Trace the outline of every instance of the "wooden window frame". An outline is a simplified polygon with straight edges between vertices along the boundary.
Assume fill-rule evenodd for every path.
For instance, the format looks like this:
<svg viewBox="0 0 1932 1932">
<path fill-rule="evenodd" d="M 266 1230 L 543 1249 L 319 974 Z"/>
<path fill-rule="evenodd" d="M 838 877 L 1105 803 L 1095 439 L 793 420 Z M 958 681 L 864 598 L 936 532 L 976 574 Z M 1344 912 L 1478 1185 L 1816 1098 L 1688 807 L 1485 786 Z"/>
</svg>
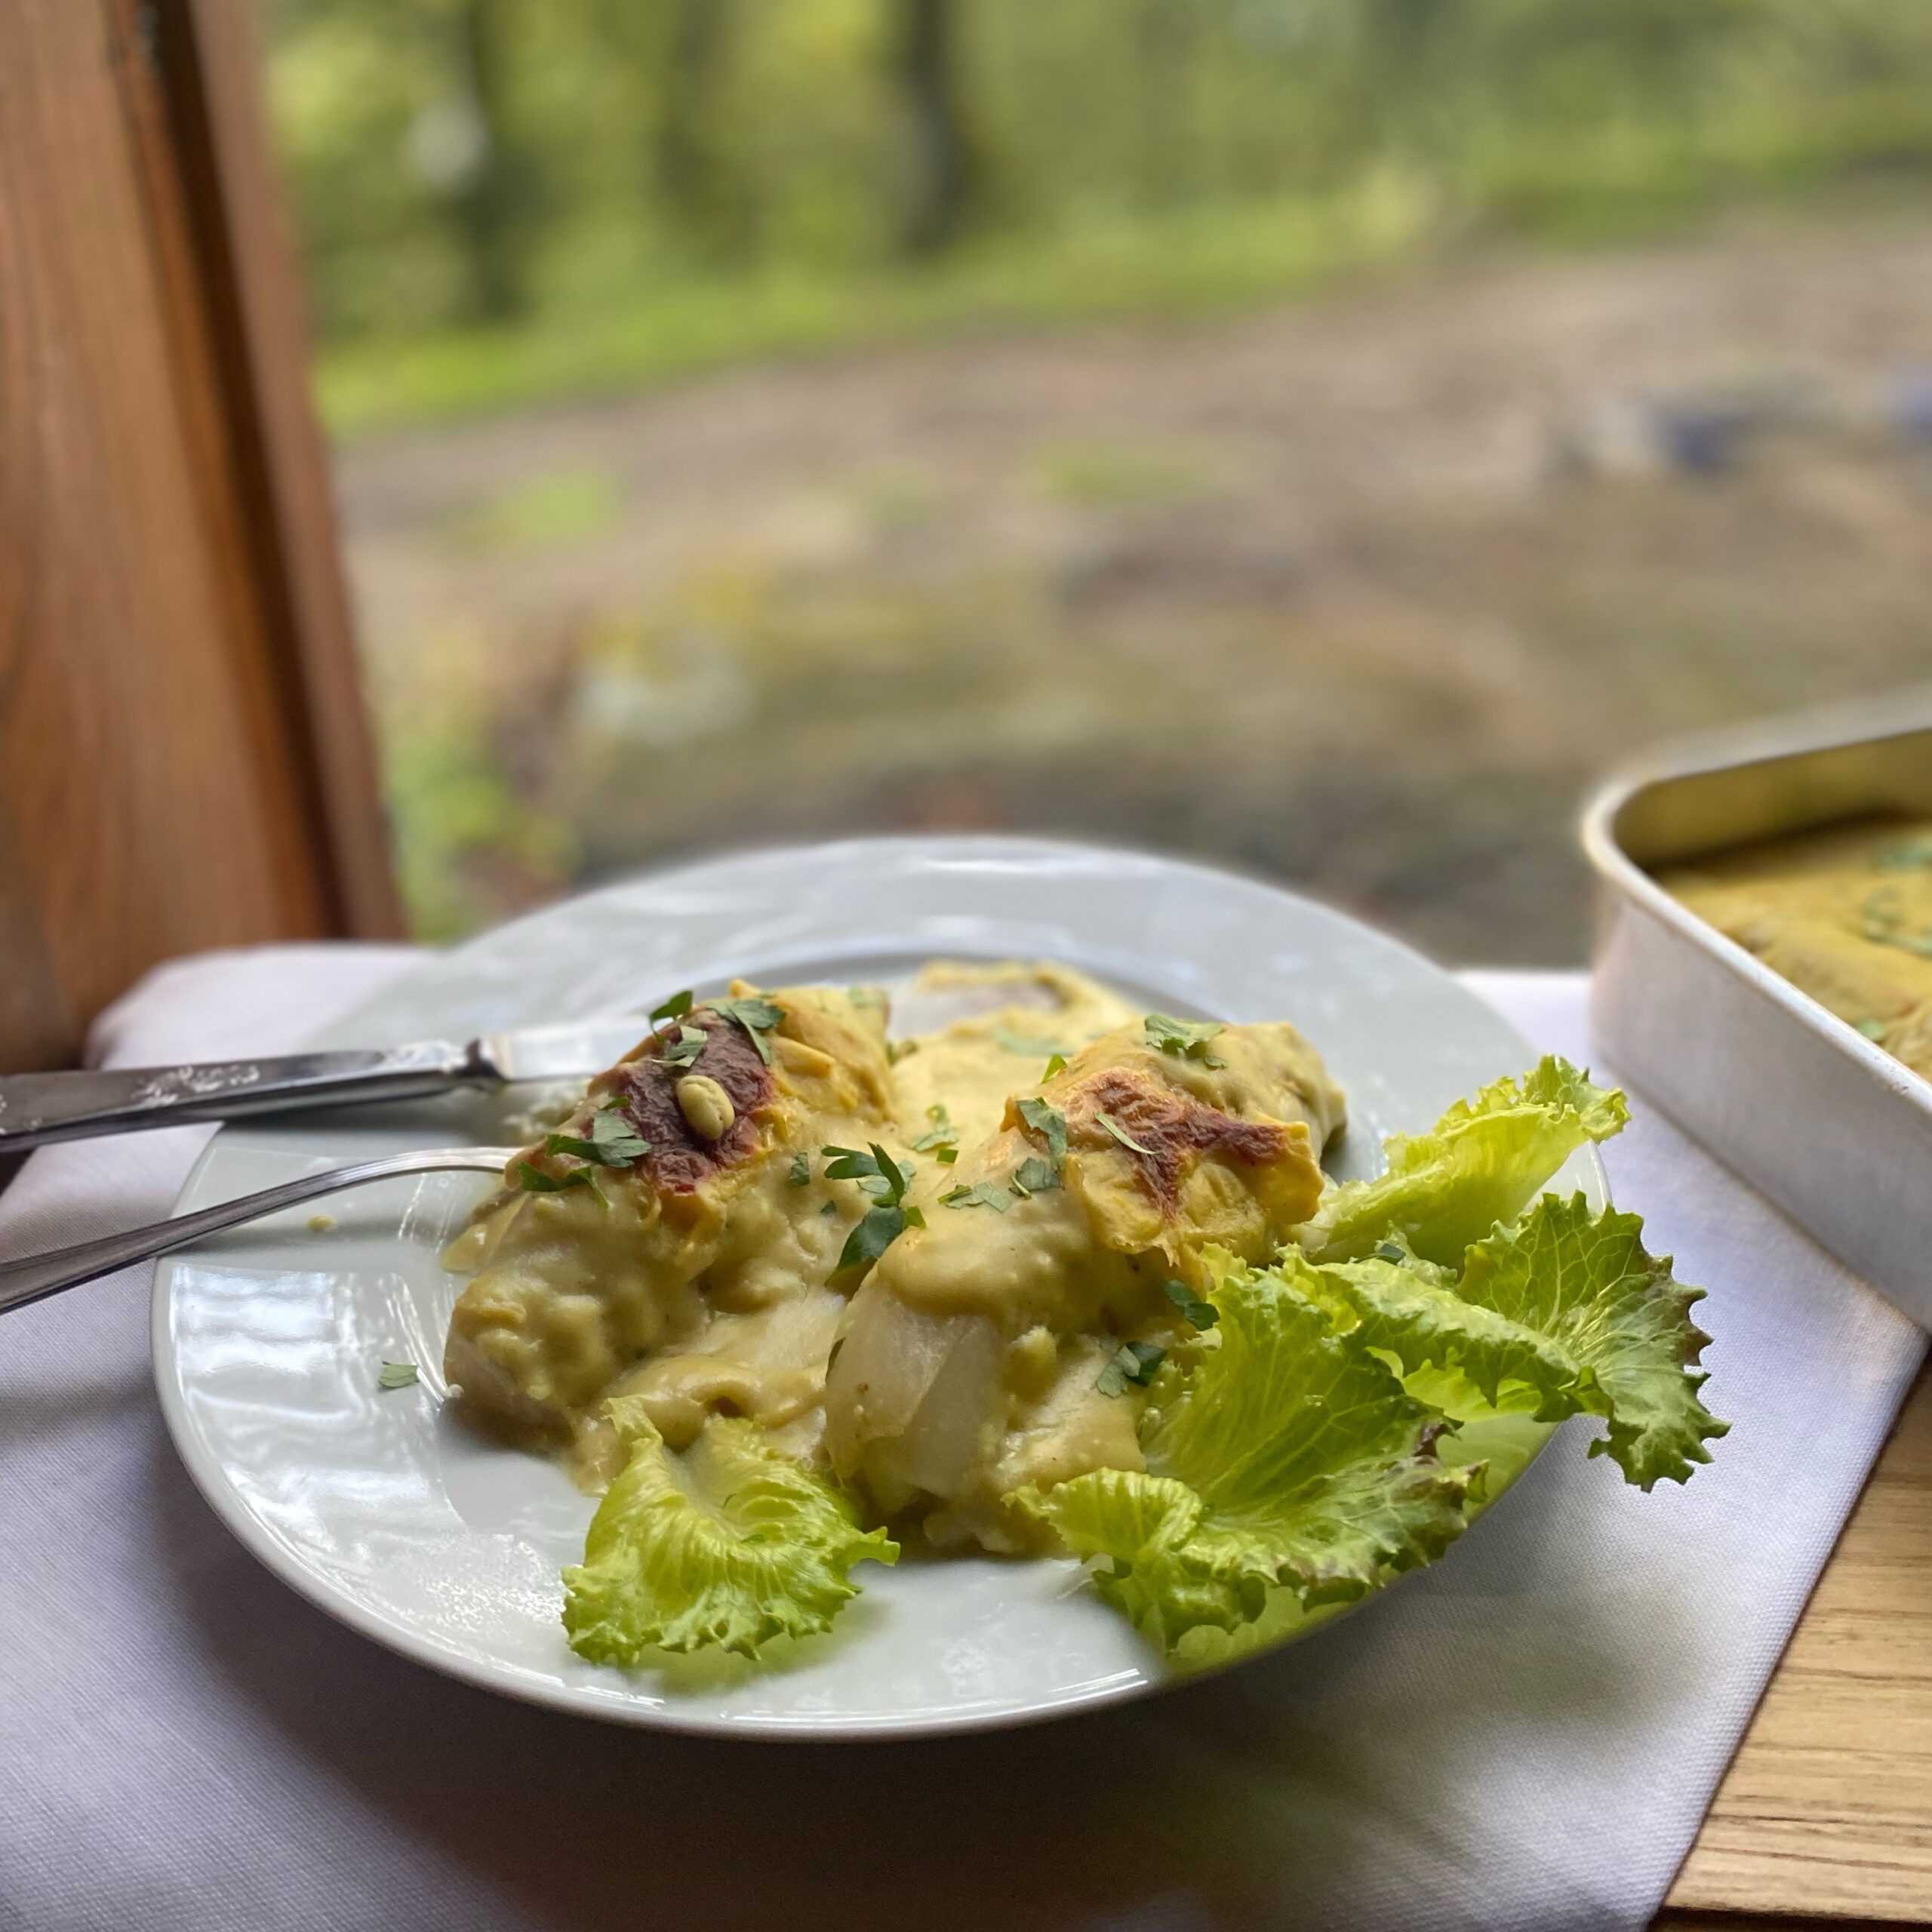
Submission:
<svg viewBox="0 0 1932 1932">
<path fill-rule="evenodd" d="M 268 139 L 251 0 L 12 0 L 0 13 L 0 1071 L 72 1061 L 91 1014 L 152 963 L 199 947 L 284 938 L 395 936 L 401 931 L 321 437 L 312 411 L 300 289 Z"/>
</svg>

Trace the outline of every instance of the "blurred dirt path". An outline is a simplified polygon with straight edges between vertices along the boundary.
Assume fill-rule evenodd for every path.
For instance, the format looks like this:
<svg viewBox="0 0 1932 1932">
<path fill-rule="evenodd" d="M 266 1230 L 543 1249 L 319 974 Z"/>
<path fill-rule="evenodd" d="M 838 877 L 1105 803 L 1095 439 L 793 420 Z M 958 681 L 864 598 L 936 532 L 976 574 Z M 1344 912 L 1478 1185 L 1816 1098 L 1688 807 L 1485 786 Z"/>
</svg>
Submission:
<svg viewBox="0 0 1932 1932">
<path fill-rule="evenodd" d="M 1459 957 L 1550 961 L 1581 956 L 1586 887 L 1571 835 L 1575 795 L 1592 771 L 1657 733 L 1932 675 L 1932 226 L 1839 232 L 1767 232 L 1632 255 L 1466 266 L 1448 275 L 1214 323 L 980 337 L 880 355 L 743 370 L 659 392 L 386 438 L 344 453 L 340 479 L 370 663 L 405 786 L 404 833 L 464 890 L 438 918 L 482 918 L 579 877 L 706 843 L 900 823 L 1036 826 L 1202 851 L 1298 879 Z M 471 790 L 452 814 L 408 749 L 429 741 Z M 497 786 L 502 822 L 546 829 L 507 856 L 475 788 Z"/>
</svg>

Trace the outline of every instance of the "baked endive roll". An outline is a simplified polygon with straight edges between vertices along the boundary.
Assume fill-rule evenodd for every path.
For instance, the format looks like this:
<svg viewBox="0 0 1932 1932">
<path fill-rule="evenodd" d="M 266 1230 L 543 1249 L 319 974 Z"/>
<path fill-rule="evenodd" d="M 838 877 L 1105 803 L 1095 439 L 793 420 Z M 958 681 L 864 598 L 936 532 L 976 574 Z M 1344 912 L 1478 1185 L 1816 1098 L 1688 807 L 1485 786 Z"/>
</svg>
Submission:
<svg viewBox="0 0 1932 1932">
<path fill-rule="evenodd" d="M 809 1416 L 820 1401 L 825 1359 L 845 1302 L 826 1285 L 848 1230 L 867 1204 L 854 1189 L 830 1188 L 798 1164 L 828 1140 L 879 1137 L 891 1118 L 882 1004 L 817 987 L 761 994 L 740 983 L 725 1000 L 691 1006 L 591 1083 L 585 1100 L 558 1129 L 521 1154 L 445 1260 L 472 1276 L 455 1306 L 446 1343 L 445 1369 L 470 1414 L 519 1439 L 580 1447 L 595 1480 L 605 1397 L 638 1394 L 657 1429 L 674 1445 L 694 1437 L 708 1412 L 728 1410 L 775 1428 Z"/>
<path fill-rule="evenodd" d="M 1004 1537 L 997 1497 L 1027 1482 L 1059 1481 L 1095 1466 L 1140 1468 L 1135 1407 L 1096 1386 L 1123 1341 L 1155 1343 L 1179 1321 L 1208 1244 L 1259 1262 L 1315 1209 L 1323 1185 L 1318 1154 L 1342 1118 L 1342 1097 L 1305 1039 L 1286 1023 L 1177 1030 L 1161 1041 L 1152 1020 L 1103 1035 L 1032 1091 L 1011 1097 L 1000 1131 L 961 1156 L 943 1193 L 921 1183 L 925 1226 L 909 1228 L 886 1252 L 857 1297 L 826 1387 L 826 1445 L 835 1469 L 885 1512 L 943 1505 L 928 1521 L 935 1537 L 972 1535 L 998 1547 Z"/>
</svg>

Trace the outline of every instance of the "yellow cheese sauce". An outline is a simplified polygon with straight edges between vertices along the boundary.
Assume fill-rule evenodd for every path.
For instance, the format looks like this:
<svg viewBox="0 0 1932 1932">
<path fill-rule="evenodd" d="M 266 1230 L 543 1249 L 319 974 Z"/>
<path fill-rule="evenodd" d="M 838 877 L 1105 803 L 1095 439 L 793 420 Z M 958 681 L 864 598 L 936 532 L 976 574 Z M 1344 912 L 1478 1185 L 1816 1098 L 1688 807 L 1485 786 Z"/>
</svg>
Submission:
<svg viewBox="0 0 1932 1932">
<path fill-rule="evenodd" d="M 672 1447 L 691 1443 L 711 1414 L 749 1416 L 790 1453 L 828 1460 L 881 1515 L 912 1511 L 936 1539 L 1014 1547 L 999 1497 L 1026 1481 L 1055 1481 L 1097 1466 L 1139 1468 L 1138 1392 L 1105 1395 L 1095 1385 L 1124 1339 L 1184 1340 L 1168 1281 L 1197 1284 L 1205 1243 L 1258 1260 L 1315 1205 L 1321 1146 L 1343 1121 L 1343 1100 L 1309 1045 L 1287 1024 L 1225 1027 L 1192 1054 L 1151 1044 L 1140 1012 L 1088 977 L 1060 965 L 937 961 L 908 989 L 907 1007 L 970 1004 L 967 1016 L 887 1046 L 888 1000 L 875 989 L 732 989 L 732 998 L 769 1001 L 768 1066 L 752 1056 L 752 1034 L 701 1006 L 697 1056 L 681 1072 L 665 1063 L 667 1032 L 598 1078 L 553 1139 L 526 1150 L 543 1191 L 518 1183 L 518 1164 L 445 1258 L 471 1278 L 452 1314 L 445 1367 L 470 1416 L 531 1447 L 561 1451 L 588 1487 L 609 1480 L 620 1452 L 601 1413 L 608 1397 L 637 1395 Z M 824 1149 L 876 1144 L 911 1172 L 908 1224 L 868 1272 L 838 1269 L 848 1235 L 878 1202 L 857 1179 L 829 1179 Z M 652 1146 L 626 1167 L 582 1158 L 603 1113 Z M 698 1075 L 706 1089 L 681 1120 L 667 1097 Z"/>
<path fill-rule="evenodd" d="M 1743 848 L 1661 875 L 1660 883 L 1686 906 L 1921 1075 L 1932 1078 L 1932 820 L 1865 823 Z"/>
<path fill-rule="evenodd" d="M 1085 974 L 1056 963 L 984 963 L 938 961 L 928 964 L 909 989 L 909 1001 L 955 1000 L 986 1008 L 895 1046 L 893 1078 L 898 1117 L 916 1137 L 935 1104 L 946 1106 L 964 1146 L 972 1146 L 998 1130 L 1009 1094 L 1038 1082 L 1048 1060 L 1057 1054 L 1067 1059 L 1103 1035 L 1141 1017 L 1126 1001 Z"/>
</svg>

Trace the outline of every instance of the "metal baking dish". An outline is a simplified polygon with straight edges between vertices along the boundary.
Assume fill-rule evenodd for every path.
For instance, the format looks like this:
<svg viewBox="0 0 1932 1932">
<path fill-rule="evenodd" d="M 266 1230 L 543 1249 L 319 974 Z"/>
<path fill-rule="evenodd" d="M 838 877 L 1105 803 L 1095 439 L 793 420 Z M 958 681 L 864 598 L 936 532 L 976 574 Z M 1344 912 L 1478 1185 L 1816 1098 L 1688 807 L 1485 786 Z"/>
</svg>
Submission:
<svg viewBox="0 0 1932 1932">
<path fill-rule="evenodd" d="M 1873 814 L 1932 814 L 1932 686 L 1872 703 L 1761 724 L 1672 745 L 1612 777 L 1587 807 L 1582 838 L 1602 884 L 1591 1006 L 1596 1038 L 1613 1069 L 1921 1324 L 1932 1326 L 1932 1086 L 1668 896 L 1650 875 L 1656 869 L 1736 845 Z"/>
</svg>

